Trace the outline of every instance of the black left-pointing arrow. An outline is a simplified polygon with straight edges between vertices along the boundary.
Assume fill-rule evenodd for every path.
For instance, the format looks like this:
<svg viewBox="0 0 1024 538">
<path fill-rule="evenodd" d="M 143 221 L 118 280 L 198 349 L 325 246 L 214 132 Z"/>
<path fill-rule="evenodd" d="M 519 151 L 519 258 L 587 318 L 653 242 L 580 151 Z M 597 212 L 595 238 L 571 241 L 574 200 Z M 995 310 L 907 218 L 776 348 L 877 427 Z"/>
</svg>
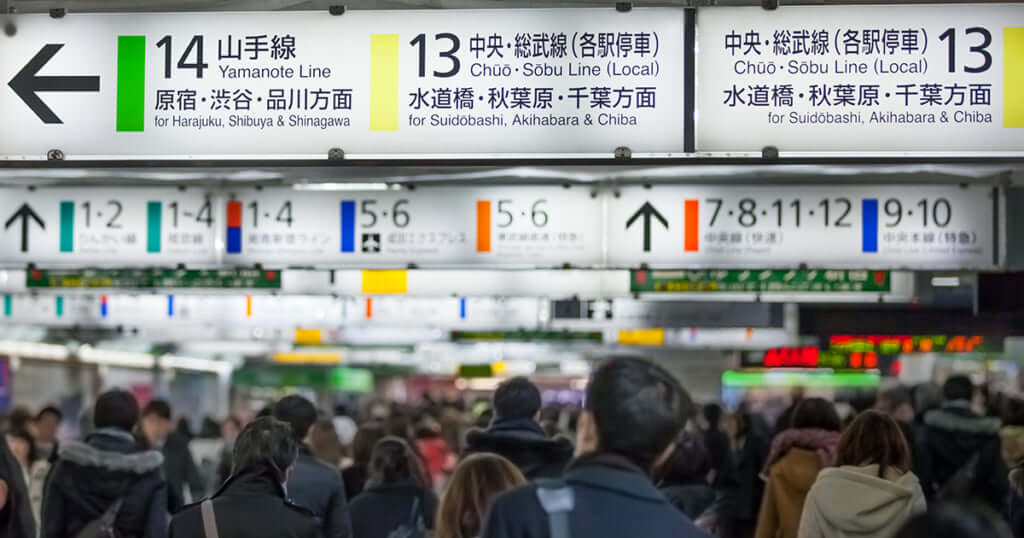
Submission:
<svg viewBox="0 0 1024 538">
<path fill-rule="evenodd" d="M 47 44 L 21 69 L 9 83 L 10 87 L 45 124 L 63 124 L 62 120 L 40 99 L 37 92 L 95 92 L 100 90 L 100 76 L 39 76 L 38 72 L 65 44 Z"/>
<path fill-rule="evenodd" d="M 28 252 L 29 246 L 29 231 L 30 219 L 35 221 L 45 231 L 45 223 L 35 211 L 25 202 L 5 223 L 5 230 L 10 228 L 18 219 L 21 219 L 21 252 Z"/>
</svg>

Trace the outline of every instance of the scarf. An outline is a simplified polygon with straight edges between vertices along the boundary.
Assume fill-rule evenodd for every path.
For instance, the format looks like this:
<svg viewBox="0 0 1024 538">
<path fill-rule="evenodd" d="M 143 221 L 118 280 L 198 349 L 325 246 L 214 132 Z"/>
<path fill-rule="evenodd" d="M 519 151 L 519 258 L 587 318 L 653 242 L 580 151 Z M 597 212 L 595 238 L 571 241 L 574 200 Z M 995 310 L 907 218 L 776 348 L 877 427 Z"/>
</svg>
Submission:
<svg viewBox="0 0 1024 538">
<path fill-rule="evenodd" d="M 768 459 L 766 461 L 761 474 L 762 478 L 766 478 L 769 473 L 770 467 L 780 460 L 793 448 L 800 448 L 813 451 L 817 455 L 820 468 L 832 467 L 836 462 L 838 444 L 840 433 L 818 429 L 787 429 L 774 438 Z"/>
</svg>

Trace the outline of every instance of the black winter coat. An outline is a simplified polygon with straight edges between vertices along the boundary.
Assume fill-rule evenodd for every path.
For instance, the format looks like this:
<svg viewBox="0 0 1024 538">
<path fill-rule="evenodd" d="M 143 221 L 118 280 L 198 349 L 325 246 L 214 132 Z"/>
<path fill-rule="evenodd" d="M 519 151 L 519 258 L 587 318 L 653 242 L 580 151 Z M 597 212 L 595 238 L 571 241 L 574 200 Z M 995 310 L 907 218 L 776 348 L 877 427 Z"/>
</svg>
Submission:
<svg viewBox="0 0 1024 538">
<path fill-rule="evenodd" d="M 984 501 L 997 511 L 1003 511 L 1009 488 L 1008 471 L 1002 458 L 999 431 L 1001 425 L 998 419 L 979 416 L 963 403 L 947 404 L 941 408 L 928 412 L 925 416 L 917 467 L 922 487 L 929 498 L 937 494 L 976 453 L 980 455 L 971 486 L 971 496 Z"/>
<path fill-rule="evenodd" d="M 716 498 L 716 493 L 709 485 L 702 483 L 689 483 L 691 484 L 661 485 L 660 490 L 669 501 L 673 505 L 689 518 L 695 520 L 708 509 L 712 506 Z"/>
<path fill-rule="evenodd" d="M 585 458 L 572 465 L 564 477 L 565 483 L 573 489 L 574 507 L 569 516 L 572 538 L 706 538 L 683 513 L 676 509 L 654 485 L 648 476 L 638 471 L 612 465 L 593 459 Z M 531 484 L 500 495 L 494 502 L 486 522 L 483 538 L 550 538 L 548 517 L 538 499 L 537 485 Z"/>
<path fill-rule="evenodd" d="M 161 449 L 164 459 L 165 477 L 167 481 L 169 494 L 168 507 L 170 513 L 175 513 L 185 505 L 185 488 L 189 487 L 192 500 L 197 500 L 205 495 L 206 491 L 203 480 L 189 448 L 189 441 L 182 435 L 176 432 L 172 432 Z"/>
<path fill-rule="evenodd" d="M 316 538 L 321 536 L 320 526 L 309 511 L 290 502 L 272 470 L 267 467 L 246 470 L 231 478 L 212 496 L 218 533 L 221 538 Z M 169 538 L 202 538 L 204 534 L 200 503 L 187 506 L 172 519 Z"/>
<path fill-rule="evenodd" d="M 302 443 L 291 477 L 287 484 L 287 491 L 292 502 L 311 511 L 320 523 L 325 538 L 348 538 L 352 537 L 350 514 L 341 475 L 338 469 L 329 466 L 317 460 L 308 446 Z"/>
<path fill-rule="evenodd" d="M 5 505 L 0 511 L 0 536 L 16 538 L 35 538 L 37 525 L 33 514 L 28 490 L 21 467 L 0 433 L 0 479 L 6 483 L 7 489 L 7 499 Z"/>
<path fill-rule="evenodd" d="M 409 482 L 405 482 L 391 485 L 368 487 L 352 501 L 352 525 L 354 538 L 387 538 L 390 533 L 399 527 L 404 525 L 412 527 L 415 523 L 414 519 L 422 519 L 425 529 L 433 529 L 435 515 L 438 508 L 438 498 L 431 490 Z M 417 514 L 413 516 L 413 501 L 418 499 Z"/>
<path fill-rule="evenodd" d="M 354 464 L 341 471 L 347 499 L 353 499 L 363 491 L 368 473 L 368 465 L 364 464 Z"/>
<path fill-rule="evenodd" d="M 495 420 L 486 431 L 471 431 L 466 438 L 467 446 L 464 456 L 476 453 L 490 452 L 503 456 L 517 466 L 528 480 L 558 477 L 562 475 L 573 454 L 573 445 L 567 440 L 549 438 L 540 426 L 530 419 Z"/>
<path fill-rule="evenodd" d="M 43 500 L 42 513 L 42 538 L 72 538 L 86 525 L 99 517 L 118 499 L 124 499 L 116 521 L 116 528 L 122 538 L 165 538 L 167 526 L 167 488 L 161 474 L 162 456 L 158 451 L 141 451 L 129 432 L 113 429 L 102 429 L 88 436 L 84 441 L 74 441 L 60 445 L 58 461 L 50 474 Z"/>
</svg>

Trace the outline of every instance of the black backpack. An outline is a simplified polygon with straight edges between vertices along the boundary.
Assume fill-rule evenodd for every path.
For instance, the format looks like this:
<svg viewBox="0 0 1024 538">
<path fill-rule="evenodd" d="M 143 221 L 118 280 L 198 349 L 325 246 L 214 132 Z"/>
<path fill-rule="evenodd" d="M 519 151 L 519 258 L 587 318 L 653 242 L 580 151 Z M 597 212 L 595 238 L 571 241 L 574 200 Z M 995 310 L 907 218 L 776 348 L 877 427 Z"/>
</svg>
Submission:
<svg viewBox="0 0 1024 538">
<path fill-rule="evenodd" d="M 428 538 L 429 535 L 425 526 L 424 519 L 420 510 L 420 498 L 416 497 L 413 502 L 408 521 L 390 532 L 387 538 Z"/>
<path fill-rule="evenodd" d="M 95 519 L 91 521 L 76 534 L 74 538 L 118 538 L 118 534 L 115 526 L 117 517 L 123 504 L 123 497 L 115 501 L 105 512 Z"/>
</svg>

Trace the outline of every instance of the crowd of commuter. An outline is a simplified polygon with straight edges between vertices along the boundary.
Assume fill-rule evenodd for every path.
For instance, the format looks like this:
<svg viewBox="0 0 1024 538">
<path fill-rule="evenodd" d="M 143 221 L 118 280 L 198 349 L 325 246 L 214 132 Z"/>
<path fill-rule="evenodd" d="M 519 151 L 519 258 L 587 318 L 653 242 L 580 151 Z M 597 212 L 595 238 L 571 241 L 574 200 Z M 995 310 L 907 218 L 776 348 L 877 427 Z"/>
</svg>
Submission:
<svg viewBox="0 0 1024 538">
<path fill-rule="evenodd" d="M 378 401 L 331 416 L 300 395 L 285 396 L 251 417 L 207 421 L 196 439 L 183 422 L 175 427 L 173 410 L 165 400 L 152 400 L 140 408 L 133 394 L 113 389 L 96 398 L 81 435 L 60 440 L 61 410 L 49 406 L 32 415 L 20 409 L 3 418 L 4 442 L 0 442 L 0 537 L 23 538 L 429 538 L 721 537 L 726 538 L 924 538 L 965 537 L 1024 538 L 1024 401 L 983 390 L 966 377 L 952 376 L 942 386 L 896 387 L 840 412 L 834 402 L 793 391 L 793 400 L 772 426 L 744 403 L 731 413 L 714 403 L 698 407 L 677 379 L 649 360 L 621 357 L 602 362 L 589 379 L 583 408 L 543 407 L 540 390 L 524 377 L 503 381 L 487 404 L 428 400 L 414 407 Z"/>
</svg>

